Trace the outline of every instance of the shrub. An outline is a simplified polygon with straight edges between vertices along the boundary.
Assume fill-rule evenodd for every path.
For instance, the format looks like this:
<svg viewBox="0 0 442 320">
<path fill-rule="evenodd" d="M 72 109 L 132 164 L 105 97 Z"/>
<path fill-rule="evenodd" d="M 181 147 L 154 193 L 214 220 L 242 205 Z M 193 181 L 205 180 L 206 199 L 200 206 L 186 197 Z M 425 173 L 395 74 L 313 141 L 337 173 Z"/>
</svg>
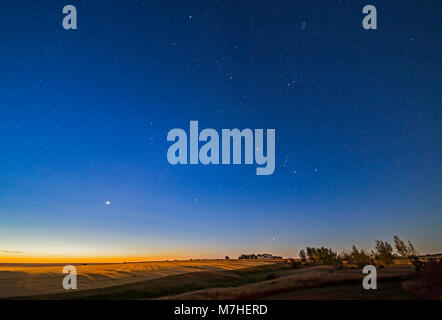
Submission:
<svg viewBox="0 0 442 320">
<path fill-rule="evenodd" d="M 421 272 L 422 268 L 424 264 L 423 261 L 420 260 L 419 257 L 415 256 L 410 256 L 409 258 L 417 273 Z"/>
</svg>

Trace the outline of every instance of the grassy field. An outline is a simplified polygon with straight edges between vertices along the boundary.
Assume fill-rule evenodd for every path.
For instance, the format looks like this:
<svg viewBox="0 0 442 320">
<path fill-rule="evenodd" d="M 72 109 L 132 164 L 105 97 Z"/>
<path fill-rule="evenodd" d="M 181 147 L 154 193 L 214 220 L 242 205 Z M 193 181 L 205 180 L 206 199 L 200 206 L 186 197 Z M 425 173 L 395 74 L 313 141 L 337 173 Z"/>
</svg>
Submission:
<svg viewBox="0 0 442 320">
<path fill-rule="evenodd" d="M 361 283 L 363 276 L 361 269 L 344 268 L 338 269 L 331 266 L 303 266 L 294 270 L 286 261 L 258 260 L 196 260 L 192 261 L 149 262 L 139 263 L 78 265 L 78 290 L 65 291 L 60 284 L 65 275 L 61 273 L 63 266 L 59 265 L 6 265 L 0 266 L 0 298 L 24 299 L 405 299 L 414 297 L 403 290 L 402 281 L 415 277 L 413 268 L 406 266 L 395 266 L 378 270 L 378 290 L 367 291 L 362 289 Z"/>
<path fill-rule="evenodd" d="M 407 266 L 394 266 L 378 270 L 378 290 L 367 291 L 362 288 L 362 280 L 365 275 L 359 269 L 347 268 L 337 269 L 331 266 L 305 266 L 298 269 L 282 268 L 268 274 L 266 280 L 243 285 L 221 288 L 212 288 L 163 297 L 163 299 L 217 299 L 221 300 L 228 299 L 398 299 L 415 298 L 413 295 L 402 289 L 402 282 L 414 277 L 415 273 L 413 269 Z"/>
</svg>

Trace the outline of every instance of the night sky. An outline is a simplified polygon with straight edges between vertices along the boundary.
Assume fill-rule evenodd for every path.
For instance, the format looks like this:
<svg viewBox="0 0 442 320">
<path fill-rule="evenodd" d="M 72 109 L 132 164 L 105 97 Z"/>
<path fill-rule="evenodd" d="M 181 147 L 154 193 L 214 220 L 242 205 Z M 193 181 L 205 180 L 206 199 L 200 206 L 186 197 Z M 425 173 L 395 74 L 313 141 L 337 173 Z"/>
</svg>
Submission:
<svg viewBox="0 0 442 320">
<path fill-rule="evenodd" d="M 442 252 L 442 157 L 441 6 L 439 1 L 172 1 L 36 1 L 6 0 L 0 2 L 0 261 L 107 260 L 111 261 L 236 256 L 242 253 L 264 252 L 295 257 L 305 245 L 347 249 L 353 244 L 370 249 L 376 239 L 391 241 L 394 235 L 413 242 L 421 253 Z M 189 121 L 198 120 L 200 129 L 267 128 L 276 129 L 276 166 L 273 175 L 256 176 L 256 165 L 171 165 L 167 160 L 167 133 L 175 127 L 189 131 Z M 368 3 L 377 6 L 378 30 L 362 29 L 362 7 Z M 64 30 L 62 8 L 68 4 L 77 6 L 78 30 Z"/>
</svg>

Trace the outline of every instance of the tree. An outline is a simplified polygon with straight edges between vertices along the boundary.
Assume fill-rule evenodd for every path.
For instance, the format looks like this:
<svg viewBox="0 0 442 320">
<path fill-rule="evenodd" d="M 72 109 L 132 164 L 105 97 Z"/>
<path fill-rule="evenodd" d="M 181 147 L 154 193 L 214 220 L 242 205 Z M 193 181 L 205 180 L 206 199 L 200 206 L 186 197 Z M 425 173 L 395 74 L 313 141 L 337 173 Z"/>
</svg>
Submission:
<svg viewBox="0 0 442 320">
<path fill-rule="evenodd" d="M 309 261 L 313 263 L 328 264 L 339 265 L 341 262 L 341 260 L 337 253 L 330 248 L 320 247 L 321 248 L 307 247 L 306 249 L 306 257 L 307 255 Z M 302 260 L 302 254 L 304 254 L 305 256 L 305 251 L 301 250 L 300 254 L 299 254 Z"/>
<path fill-rule="evenodd" d="M 393 248 L 386 240 L 385 242 L 381 240 L 376 240 L 375 248 L 375 252 L 374 252 L 376 259 L 377 259 L 386 265 L 389 265 L 393 263 L 394 256 L 393 255 Z"/>
<path fill-rule="evenodd" d="M 412 241 L 408 241 L 409 249 L 409 255 L 413 256 L 417 256 L 418 254 L 418 253 L 414 246 L 411 242 Z"/>
<path fill-rule="evenodd" d="M 402 258 L 406 258 L 408 255 L 408 249 L 405 243 L 396 235 L 394 237 L 394 242 L 395 248 L 397 252 Z"/>
<path fill-rule="evenodd" d="M 310 260 L 308 261 L 314 262 L 316 255 L 316 250 L 315 248 L 307 247 L 306 250 L 308 259 Z"/>
<path fill-rule="evenodd" d="M 408 258 L 408 257 L 417 255 L 417 253 L 411 241 L 408 241 L 408 246 L 406 245 L 404 241 L 401 240 L 398 236 L 394 236 L 395 249 L 401 258 Z"/>
<path fill-rule="evenodd" d="M 307 258 L 307 257 L 306 253 L 304 249 L 303 249 L 301 250 L 300 251 L 299 256 L 302 262 L 306 262 Z"/>
</svg>

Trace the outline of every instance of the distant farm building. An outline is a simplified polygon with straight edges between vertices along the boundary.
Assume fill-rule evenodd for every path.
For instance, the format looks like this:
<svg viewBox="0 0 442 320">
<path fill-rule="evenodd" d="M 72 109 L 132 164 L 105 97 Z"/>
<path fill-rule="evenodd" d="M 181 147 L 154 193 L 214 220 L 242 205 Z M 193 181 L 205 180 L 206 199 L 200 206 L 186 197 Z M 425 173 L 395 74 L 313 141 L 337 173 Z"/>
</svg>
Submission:
<svg viewBox="0 0 442 320">
<path fill-rule="evenodd" d="M 239 259 L 282 259 L 282 257 L 280 256 L 273 256 L 272 254 L 264 253 L 262 254 L 241 254 L 241 256 L 239 256 Z"/>
</svg>

